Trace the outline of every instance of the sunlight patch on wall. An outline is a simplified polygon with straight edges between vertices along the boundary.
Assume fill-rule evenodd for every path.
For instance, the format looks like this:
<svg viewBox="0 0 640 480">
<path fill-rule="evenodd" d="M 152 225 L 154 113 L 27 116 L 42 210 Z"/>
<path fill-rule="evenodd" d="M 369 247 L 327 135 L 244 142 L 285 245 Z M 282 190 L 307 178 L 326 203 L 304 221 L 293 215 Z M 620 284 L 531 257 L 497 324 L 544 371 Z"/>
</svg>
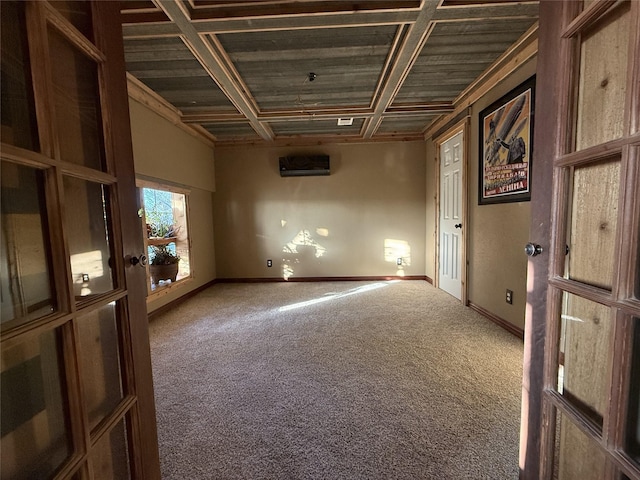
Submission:
<svg viewBox="0 0 640 480">
<path fill-rule="evenodd" d="M 402 260 L 402 264 L 407 266 L 411 265 L 411 250 L 410 245 L 406 241 L 394 239 L 384 239 L 384 257 L 386 262 L 396 263 L 400 257 Z"/>
<path fill-rule="evenodd" d="M 405 276 L 405 267 L 411 265 L 411 249 L 409 243 L 403 240 L 391 239 L 384 239 L 384 257 L 386 262 L 392 263 L 398 266 L 396 274 L 401 277 Z"/>
<path fill-rule="evenodd" d="M 303 229 L 298 232 L 291 241 L 284 245 L 282 250 L 284 255 L 283 254 L 282 274 L 284 279 L 286 280 L 294 274 L 293 264 L 300 263 L 299 252 L 298 247 L 311 247 L 315 249 L 314 256 L 316 258 L 320 258 L 326 253 L 326 249 L 314 239 L 309 230 Z M 318 228 L 316 232 L 320 231 L 323 232 L 318 234 L 327 237 L 329 233 L 328 229 Z M 287 222 L 283 220 L 284 224 Z"/>
</svg>

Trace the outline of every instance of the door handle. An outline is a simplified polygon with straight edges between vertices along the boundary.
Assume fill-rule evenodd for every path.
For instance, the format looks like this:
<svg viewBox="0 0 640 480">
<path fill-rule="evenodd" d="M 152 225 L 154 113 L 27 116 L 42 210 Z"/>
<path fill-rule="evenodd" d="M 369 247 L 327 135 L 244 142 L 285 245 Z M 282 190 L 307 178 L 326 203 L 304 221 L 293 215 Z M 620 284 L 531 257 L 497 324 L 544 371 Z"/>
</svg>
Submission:
<svg viewBox="0 0 640 480">
<path fill-rule="evenodd" d="M 144 268 L 147 264 L 147 259 L 146 255 L 142 254 L 138 257 L 133 256 L 129 258 L 129 260 L 130 264 L 134 266 L 139 265 Z"/>
<path fill-rule="evenodd" d="M 462 226 L 462 223 L 458 223 L 460 224 L 455 224 L 454 227 L 456 228 L 460 228 L 461 230 Z"/>
<path fill-rule="evenodd" d="M 543 250 L 542 246 L 530 242 L 526 244 L 524 249 L 526 254 L 527 255 L 531 257 L 537 256 L 538 255 L 543 252 Z"/>
</svg>

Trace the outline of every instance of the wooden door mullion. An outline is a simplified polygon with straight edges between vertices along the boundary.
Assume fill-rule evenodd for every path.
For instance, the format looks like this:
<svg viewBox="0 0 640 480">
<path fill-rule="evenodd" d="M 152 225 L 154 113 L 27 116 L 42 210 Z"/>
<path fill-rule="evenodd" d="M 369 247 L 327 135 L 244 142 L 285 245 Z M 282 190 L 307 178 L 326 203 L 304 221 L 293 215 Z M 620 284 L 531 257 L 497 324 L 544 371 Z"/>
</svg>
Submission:
<svg viewBox="0 0 640 480">
<path fill-rule="evenodd" d="M 629 385 L 631 372 L 633 325 L 633 321 L 630 316 L 618 311 L 614 334 L 614 364 L 617 368 L 613 368 L 610 396 L 611 421 L 608 430 L 608 448 L 617 451 L 624 450 L 626 419 L 627 421 L 627 401 L 630 389 Z"/>
<path fill-rule="evenodd" d="M 575 126 L 577 115 L 577 105 L 578 89 L 575 81 L 579 76 L 580 67 L 579 56 L 580 47 L 578 38 L 556 38 L 559 43 L 558 68 L 558 77 L 556 86 L 558 98 L 556 106 L 557 130 L 557 136 L 555 144 L 553 164 L 557 165 L 558 158 L 572 150 L 575 143 Z M 569 25 L 580 12 L 582 2 L 578 0 L 563 1 L 561 22 L 563 26 Z"/>
<path fill-rule="evenodd" d="M 627 88 L 625 105 L 627 105 L 627 109 L 625 113 L 625 136 L 631 136 L 640 131 L 640 80 L 640 45 L 640 2 L 636 1 L 631 1 L 631 21 L 628 54 Z"/>
<path fill-rule="evenodd" d="M 34 0 L 27 2 L 25 9 L 26 23 L 29 49 L 29 53 L 32 81 L 41 152 L 44 156 L 55 159 L 60 159 L 60 149 L 56 138 L 54 122 L 55 112 L 51 69 L 47 31 L 47 23 L 44 11 L 44 5 L 40 2 Z"/>
<path fill-rule="evenodd" d="M 547 311 L 552 312 L 557 312 L 557 315 L 547 315 L 546 340 L 546 345 L 544 363 L 542 403 L 541 460 L 541 478 L 551 478 L 554 466 L 557 420 L 557 408 L 552 399 L 552 394 L 557 388 L 557 382 L 560 333 L 559 321 L 562 304 L 562 290 L 549 286 L 547 294 Z"/>
<path fill-rule="evenodd" d="M 69 415 L 71 434 L 73 441 L 74 450 L 70 463 L 67 467 L 68 470 L 75 470 L 77 466 L 85 463 L 90 447 L 90 439 L 88 429 L 88 415 L 82 395 L 82 389 L 80 371 L 77 360 L 78 356 L 76 337 L 77 337 L 77 327 L 73 320 L 62 327 L 63 339 L 63 352 L 64 360 L 65 382 L 68 399 Z"/>
<path fill-rule="evenodd" d="M 640 234 L 640 199 L 638 193 L 640 189 L 640 146 L 634 147 L 628 143 L 622 150 L 622 167 L 621 172 L 622 182 L 621 187 L 620 220 L 618 226 L 621 230 L 618 241 L 617 248 L 619 255 L 617 259 L 618 283 L 617 293 L 614 297 L 617 301 L 633 300 L 636 287 L 639 250 L 638 245 Z"/>
<path fill-rule="evenodd" d="M 91 42 L 54 7 L 49 2 L 43 2 L 43 9 L 48 23 L 52 26 L 75 47 L 95 62 L 101 62 L 105 61 L 105 57 L 99 49 Z"/>
<path fill-rule="evenodd" d="M 52 76 L 47 33 L 47 25 L 43 3 L 33 1 L 26 4 L 26 19 L 34 97 L 41 150 L 43 156 L 60 161 L 60 151 L 57 133 L 55 127 L 55 111 Z M 45 186 L 46 210 L 48 220 L 50 245 L 52 257 L 52 276 L 54 280 L 59 310 L 64 313 L 73 313 L 75 305 L 70 295 L 72 283 L 70 266 L 66 260 L 68 254 L 63 226 L 62 177 L 59 168 L 54 166 L 45 170 Z"/>
</svg>

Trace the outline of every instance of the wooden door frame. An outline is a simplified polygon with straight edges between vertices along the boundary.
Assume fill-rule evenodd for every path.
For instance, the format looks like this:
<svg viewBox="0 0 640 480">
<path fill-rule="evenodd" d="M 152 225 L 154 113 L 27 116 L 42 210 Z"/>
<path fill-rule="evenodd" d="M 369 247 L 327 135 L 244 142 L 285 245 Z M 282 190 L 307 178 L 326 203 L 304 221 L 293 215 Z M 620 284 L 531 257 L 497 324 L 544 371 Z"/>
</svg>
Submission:
<svg viewBox="0 0 640 480">
<path fill-rule="evenodd" d="M 544 374 L 544 355 L 546 335 L 547 298 L 551 235 L 553 168 L 553 159 L 560 148 L 559 132 L 560 126 L 559 122 L 548 121 L 543 112 L 555 111 L 560 100 L 560 92 L 557 86 L 564 70 L 557 65 L 563 65 L 562 59 L 566 58 L 567 52 L 562 51 L 558 58 L 558 46 L 553 33 L 560 31 L 563 24 L 562 2 L 540 2 L 538 52 L 536 79 L 534 142 L 531 190 L 531 224 L 529 241 L 542 246 L 544 254 L 529 258 L 527 270 L 527 306 L 525 317 L 520 448 L 520 480 L 538 480 L 540 476 L 541 438 Z"/>
<path fill-rule="evenodd" d="M 469 152 L 470 115 L 466 117 L 454 124 L 444 132 L 433 139 L 436 151 L 435 166 L 436 191 L 435 200 L 435 273 L 433 281 L 434 286 L 439 288 L 440 260 L 440 214 L 441 196 L 440 185 L 441 159 L 440 152 L 442 144 L 452 137 L 459 133 L 463 134 L 463 150 L 461 185 L 461 204 L 462 208 L 461 217 L 461 222 L 463 225 L 461 233 L 460 257 L 461 269 L 460 273 L 461 287 L 461 303 L 466 306 L 468 303 L 467 280 L 467 236 L 466 232 L 468 227 L 468 197 L 467 172 Z"/>
</svg>

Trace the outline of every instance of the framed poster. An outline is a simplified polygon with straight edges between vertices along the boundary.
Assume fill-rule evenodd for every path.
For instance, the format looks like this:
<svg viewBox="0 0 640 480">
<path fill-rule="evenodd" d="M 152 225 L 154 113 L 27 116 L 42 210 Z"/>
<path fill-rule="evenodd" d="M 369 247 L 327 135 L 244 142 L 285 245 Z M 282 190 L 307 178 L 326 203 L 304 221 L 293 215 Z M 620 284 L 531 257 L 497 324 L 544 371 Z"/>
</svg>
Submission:
<svg viewBox="0 0 640 480">
<path fill-rule="evenodd" d="M 535 77 L 532 77 L 480 112 L 479 117 L 479 205 L 512 202 L 529 201 L 531 196 L 531 157 L 533 140 Z"/>
</svg>

